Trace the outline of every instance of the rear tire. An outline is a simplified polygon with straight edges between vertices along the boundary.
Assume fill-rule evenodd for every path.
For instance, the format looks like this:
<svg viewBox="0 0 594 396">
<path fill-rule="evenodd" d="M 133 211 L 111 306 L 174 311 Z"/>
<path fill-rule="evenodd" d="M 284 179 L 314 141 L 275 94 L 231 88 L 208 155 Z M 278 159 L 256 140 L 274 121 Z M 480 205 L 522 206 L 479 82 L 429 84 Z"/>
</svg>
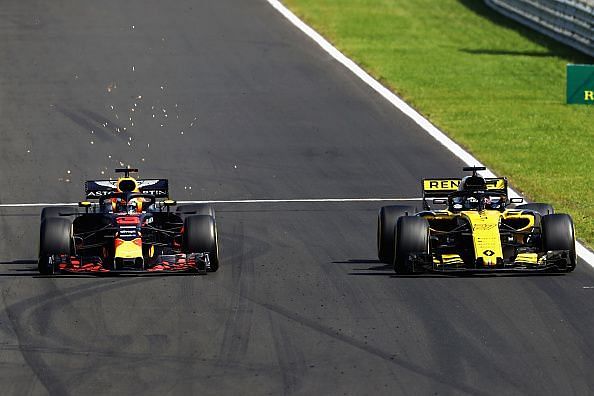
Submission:
<svg viewBox="0 0 594 396">
<path fill-rule="evenodd" d="M 409 274 L 416 271 L 409 259 L 409 255 L 413 253 L 429 253 L 429 223 L 425 218 L 413 216 L 405 216 L 399 218 L 396 227 L 396 236 L 393 243 L 395 247 L 395 252 L 394 269 L 397 274 Z"/>
<path fill-rule="evenodd" d="M 542 217 L 542 245 L 543 251 L 562 250 L 568 250 L 570 255 L 570 262 L 566 268 L 560 268 L 561 271 L 570 272 L 575 269 L 577 258 L 575 243 L 575 234 L 573 222 L 570 216 L 566 214 L 550 214 Z"/>
<path fill-rule="evenodd" d="M 56 269 L 55 265 L 52 260 L 53 256 L 62 255 L 71 255 L 73 243 L 72 232 L 72 223 L 68 218 L 54 217 L 48 217 L 41 223 L 40 232 L 40 243 L 38 267 L 39 272 L 46 275 L 55 273 Z"/>
<path fill-rule="evenodd" d="M 394 205 L 392 206 L 385 206 L 381 208 L 378 215 L 377 228 L 377 245 L 379 261 L 386 264 L 393 264 L 394 258 L 394 251 L 395 229 L 396 224 L 399 217 L 408 215 L 412 215 L 416 213 L 416 208 L 412 206 Z"/>
<path fill-rule="evenodd" d="M 218 247 L 218 239 L 216 223 L 213 217 L 208 215 L 192 215 L 184 218 L 183 248 L 183 252 L 188 254 L 193 253 L 209 253 L 210 269 L 213 272 L 217 271 L 219 266 Z"/>
</svg>

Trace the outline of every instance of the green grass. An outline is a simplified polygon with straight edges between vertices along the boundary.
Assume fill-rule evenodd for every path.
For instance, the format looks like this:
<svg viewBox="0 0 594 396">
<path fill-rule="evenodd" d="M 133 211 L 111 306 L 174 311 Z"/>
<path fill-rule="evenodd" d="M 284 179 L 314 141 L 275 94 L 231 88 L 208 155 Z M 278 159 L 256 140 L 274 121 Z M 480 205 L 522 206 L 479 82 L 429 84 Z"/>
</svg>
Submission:
<svg viewBox="0 0 594 396">
<path fill-rule="evenodd" d="M 486 7 L 480 0 L 284 0 L 287 6 L 345 53 L 400 96 L 498 174 L 507 176 L 513 185 L 532 200 L 552 203 L 559 212 L 569 212 L 575 220 L 578 237 L 592 245 L 594 239 L 594 106 L 565 104 L 565 69 L 567 63 L 594 63 L 593 59 L 580 54 L 503 17 Z"/>
</svg>

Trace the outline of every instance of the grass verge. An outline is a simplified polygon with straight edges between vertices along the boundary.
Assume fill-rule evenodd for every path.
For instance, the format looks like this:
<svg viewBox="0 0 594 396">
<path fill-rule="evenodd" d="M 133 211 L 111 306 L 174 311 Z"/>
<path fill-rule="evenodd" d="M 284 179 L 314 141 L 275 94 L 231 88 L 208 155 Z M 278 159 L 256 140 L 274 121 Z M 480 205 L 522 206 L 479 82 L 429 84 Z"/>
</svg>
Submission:
<svg viewBox="0 0 594 396">
<path fill-rule="evenodd" d="M 497 173 L 508 177 L 513 186 L 532 200 L 552 203 L 559 212 L 570 213 L 574 218 L 578 237 L 591 246 L 594 241 L 594 106 L 565 104 L 565 69 L 567 63 L 594 63 L 593 59 L 574 51 L 499 15 L 477 0 L 284 0 L 288 7 L 376 78 L 390 88 L 441 129 Z"/>
</svg>

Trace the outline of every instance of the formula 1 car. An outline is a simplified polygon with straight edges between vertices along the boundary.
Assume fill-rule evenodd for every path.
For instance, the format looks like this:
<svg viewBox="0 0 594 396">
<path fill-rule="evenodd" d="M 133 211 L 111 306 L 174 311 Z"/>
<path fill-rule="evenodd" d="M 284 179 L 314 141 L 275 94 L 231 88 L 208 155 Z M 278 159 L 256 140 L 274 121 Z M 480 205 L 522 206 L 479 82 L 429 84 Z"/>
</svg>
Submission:
<svg viewBox="0 0 594 396">
<path fill-rule="evenodd" d="M 217 271 L 219 264 L 217 231 L 214 208 L 205 204 L 181 205 L 173 212 L 176 202 L 169 199 L 168 179 L 140 180 L 129 176 L 138 169 L 116 169 L 116 173 L 124 173 L 117 181 L 105 180 L 86 181 L 85 188 L 87 201 L 79 202 L 82 214 L 77 207 L 59 206 L 42 208 L 38 268 L 41 274 L 78 273 L 194 272 L 203 274 L 209 271 Z"/>
<path fill-rule="evenodd" d="M 509 205 L 524 202 L 521 198 L 509 198 L 507 178 L 482 178 L 478 173 L 484 167 L 468 167 L 463 169 L 473 174 L 460 179 L 423 179 L 423 210 L 419 212 L 412 206 L 386 206 L 381 208 L 378 216 L 377 239 L 379 261 L 394 266 L 395 273 L 406 274 L 426 271 L 447 272 L 468 271 L 477 272 L 522 271 L 542 271 L 569 272 L 574 270 L 577 262 L 573 221 L 568 214 L 555 214 L 551 205 L 540 203 L 531 203 L 515 206 Z M 431 209 L 430 202 L 435 205 L 441 205 L 444 209 Z"/>
</svg>

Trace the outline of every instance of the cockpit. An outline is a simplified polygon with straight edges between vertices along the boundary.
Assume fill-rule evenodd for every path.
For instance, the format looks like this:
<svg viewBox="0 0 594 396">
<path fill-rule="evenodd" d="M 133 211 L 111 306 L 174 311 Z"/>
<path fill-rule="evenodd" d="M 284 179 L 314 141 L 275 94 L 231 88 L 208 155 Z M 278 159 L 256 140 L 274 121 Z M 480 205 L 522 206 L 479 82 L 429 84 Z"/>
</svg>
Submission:
<svg viewBox="0 0 594 396">
<path fill-rule="evenodd" d="M 432 199 L 433 204 L 447 205 L 448 209 L 453 212 L 467 210 L 493 210 L 504 211 L 509 203 L 507 181 L 505 178 L 491 177 L 483 177 L 477 172 L 486 170 L 484 167 L 464 167 L 463 171 L 471 171 L 472 175 L 466 176 L 460 179 L 452 178 L 439 178 L 423 179 L 423 207 L 427 210 L 431 210 L 428 199 Z"/>
<path fill-rule="evenodd" d="M 101 211 L 105 213 L 119 213 L 136 214 L 145 213 L 153 208 L 155 203 L 155 197 L 149 194 L 131 193 L 128 192 L 124 193 L 113 193 L 100 198 L 100 205 Z"/>
<path fill-rule="evenodd" d="M 466 192 L 462 191 L 453 194 L 449 197 L 448 202 L 449 209 L 453 211 L 470 210 L 503 210 L 506 204 L 506 200 L 505 196 L 480 192 Z"/>
</svg>

